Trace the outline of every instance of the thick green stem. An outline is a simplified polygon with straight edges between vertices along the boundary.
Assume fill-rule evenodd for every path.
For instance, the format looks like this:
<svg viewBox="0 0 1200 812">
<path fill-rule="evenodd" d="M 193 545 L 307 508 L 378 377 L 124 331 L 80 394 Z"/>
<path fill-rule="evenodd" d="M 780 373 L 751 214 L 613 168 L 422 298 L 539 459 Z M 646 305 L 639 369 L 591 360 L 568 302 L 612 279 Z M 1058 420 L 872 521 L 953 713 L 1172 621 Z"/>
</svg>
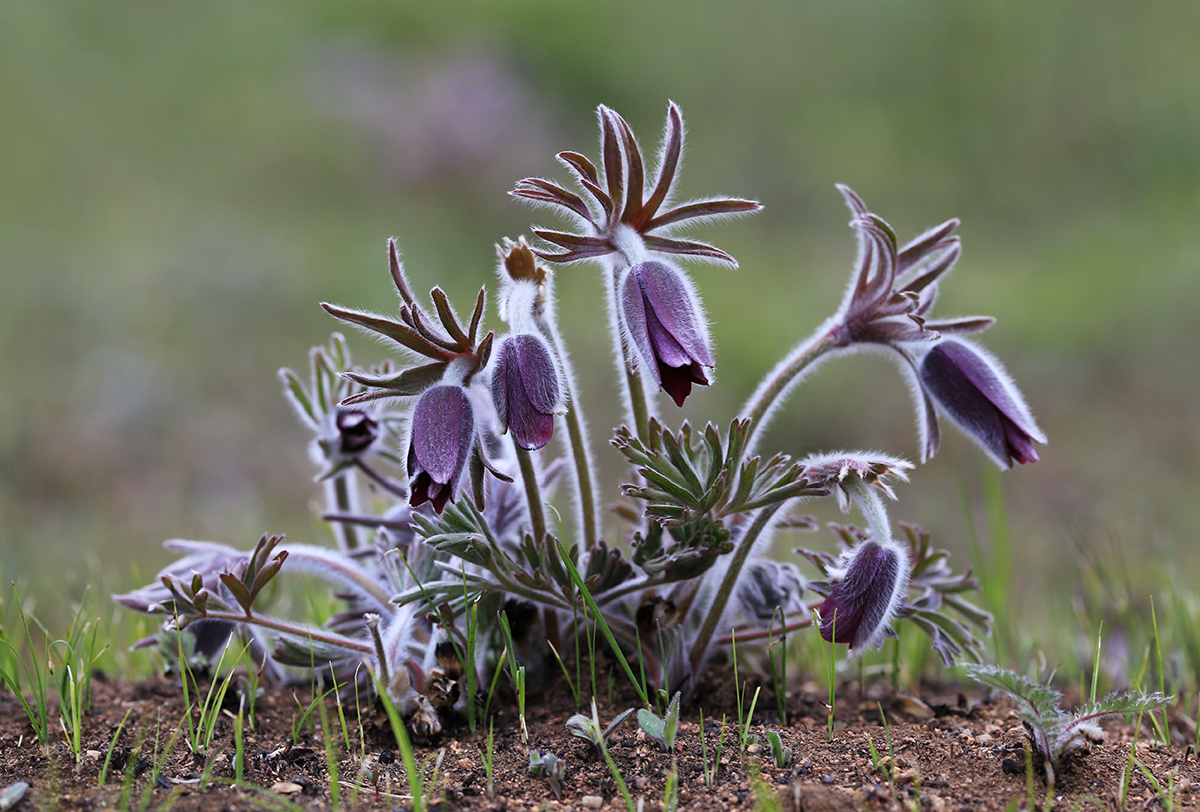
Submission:
<svg viewBox="0 0 1200 812">
<path fill-rule="evenodd" d="M 347 470 L 333 477 L 332 484 L 334 508 L 336 512 L 347 513 L 358 513 L 358 506 L 353 484 L 349 479 L 353 474 Z M 351 525 L 344 523 L 338 523 L 340 538 L 343 551 L 353 550 L 359 547 L 357 529 Z"/>
<path fill-rule="evenodd" d="M 531 532 L 536 546 L 540 548 L 547 543 L 547 536 L 544 507 L 540 491 L 540 485 L 537 467 L 534 463 L 530 452 L 517 445 L 514 439 L 514 446 L 525 488 L 531 526 Z M 551 644 L 560 644 L 556 610 L 544 606 L 543 611 L 548 638 Z"/>
<path fill-rule="evenodd" d="M 525 490 L 531 525 L 531 531 L 535 544 L 540 546 L 544 541 L 546 534 L 546 528 L 544 507 L 540 492 L 539 475 L 530 452 L 516 444 L 514 439 L 514 446 Z"/>
<path fill-rule="evenodd" d="M 791 389 L 801 381 L 803 372 L 828 352 L 839 347 L 840 323 L 835 319 L 824 324 L 811 336 L 790 351 L 763 380 L 741 410 L 738 418 L 750 420 L 746 451 L 748 457 L 752 452 L 760 429 L 764 428 L 779 401 L 790 393 Z"/>
<path fill-rule="evenodd" d="M 697 673 L 707 654 L 709 646 L 744 566 L 758 538 L 769 525 L 776 512 L 781 508 L 784 502 L 761 509 L 750 526 L 746 530 L 739 541 L 727 570 L 709 607 L 704 623 L 693 642 L 690 657 L 690 665 L 694 677 L 698 677 Z"/>
<path fill-rule="evenodd" d="M 583 538 L 583 549 L 590 550 L 596 546 L 599 536 L 599 528 L 589 443 L 585 426 L 579 406 L 578 391 L 574 372 L 553 316 L 539 319 L 539 325 L 549 337 L 563 374 L 563 380 L 567 410 L 563 418 L 567 428 L 568 440 L 566 444 L 573 461 L 579 528 Z"/>
<path fill-rule="evenodd" d="M 650 412 L 646 394 L 643 385 L 642 377 L 637 370 L 627 367 L 626 372 L 628 387 L 630 394 L 630 404 L 638 438 L 643 442 L 649 442 L 649 422 Z"/>
</svg>

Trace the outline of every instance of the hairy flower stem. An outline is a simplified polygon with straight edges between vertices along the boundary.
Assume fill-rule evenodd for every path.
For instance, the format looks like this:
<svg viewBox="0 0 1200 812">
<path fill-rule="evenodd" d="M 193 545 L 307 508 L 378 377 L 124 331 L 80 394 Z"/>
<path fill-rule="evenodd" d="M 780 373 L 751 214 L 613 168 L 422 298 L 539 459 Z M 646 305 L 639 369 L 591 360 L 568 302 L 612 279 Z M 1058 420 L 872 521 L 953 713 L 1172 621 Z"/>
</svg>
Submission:
<svg viewBox="0 0 1200 812">
<path fill-rule="evenodd" d="M 529 450 L 522 448 L 514 441 L 514 446 L 525 490 L 530 518 L 531 530 L 535 545 L 541 549 L 548 543 L 544 507 L 540 491 L 539 473 Z M 557 648 L 561 646 L 556 610 L 549 607 L 543 607 L 547 636 L 551 644 Z"/>
<path fill-rule="evenodd" d="M 391 679 L 385 651 L 379 629 L 380 620 L 379 615 L 367 614 L 364 619 L 371 636 L 382 686 L 390 685 Z"/>
<path fill-rule="evenodd" d="M 563 419 L 566 424 L 568 439 L 566 445 L 572 458 L 576 491 L 577 520 L 583 539 L 583 550 L 590 550 L 595 547 L 599 537 L 598 517 L 596 507 L 595 481 L 592 472 L 592 464 L 586 427 L 579 409 L 578 390 L 575 375 L 554 318 L 538 318 L 537 323 L 548 337 L 563 374 L 563 384 L 567 409 Z"/>
<path fill-rule="evenodd" d="M 803 379 L 803 373 L 828 352 L 841 346 L 840 338 L 843 328 L 839 318 L 835 317 L 822 325 L 807 339 L 794 347 L 765 377 L 741 410 L 738 418 L 751 420 L 745 450 L 746 457 L 752 455 L 762 428 L 766 427 L 777 408 L 790 393 Z"/>
<path fill-rule="evenodd" d="M 209 610 L 204 613 L 204 619 L 223 620 L 238 623 L 246 623 L 306 640 L 362 653 L 370 654 L 375 650 L 371 644 L 328 631 L 324 631 L 303 625 L 296 625 L 274 617 Z"/>
<path fill-rule="evenodd" d="M 405 487 L 381 474 L 372 467 L 361 460 L 356 460 L 354 464 L 362 473 L 382 488 L 392 494 L 406 500 L 409 495 L 408 491 Z"/>
<path fill-rule="evenodd" d="M 627 367 L 626 372 L 628 388 L 630 395 L 630 402 L 638 438 L 644 442 L 649 440 L 649 424 L 650 412 L 645 391 L 643 385 L 642 376 L 635 369 Z"/>
<path fill-rule="evenodd" d="M 327 504 L 331 504 L 334 511 L 342 513 L 358 513 L 357 490 L 350 471 L 343 471 L 327 483 Z M 357 529 L 352 525 L 342 523 L 338 525 L 337 535 L 340 546 L 343 552 L 357 549 L 359 545 Z"/>
<path fill-rule="evenodd" d="M 812 612 L 820 606 L 824 598 L 806 604 L 804 612 L 807 616 L 801 619 L 777 628 L 765 629 L 754 631 L 736 631 L 736 639 L 744 642 L 749 641 L 766 639 L 775 635 L 785 634 L 812 626 L 813 622 Z M 722 646 L 731 644 L 734 639 L 734 634 L 718 636 L 715 641 L 716 644 Z"/>
<path fill-rule="evenodd" d="M 697 674 L 705 659 L 718 624 L 724 612 L 742 570 L 758 538 L 769 525 L 776 513 L 787 502 L 782 502 L 762 508 L 755 517 L 740 539 L 724 576 L 708 608 L 703 625 L 693 641 L 689 658 L 692 674 Z"/>
<path fill-rule="evenodd" d="M 848 479 L 844 484 L 850 492 L 853 500 L 857 504 L 865 519 L 871 531 L 872 540 L 883 546 L 896 546 L 892 538 L 890 521 L 882 497 L 877 489 L 857 479 Z"/>
<path fill-rule="evenodd" d="M 524 485 L 531 526 L 531 532 L 536 545 L 541 546 L 544 542 L 546 534 L 546 525 L 543 501 L 540 492 L 539 475 L 529 450 L 522 448 L 514 442 L 514 447 Z"/>
<path fill-rule="evenodd" d="M 610 276 L 606 287 L 614 357 L 622 376 L 622 389 L 626 402 L 626 419 L 633 424 L 638 438 L 646 443 L 649 437 L 649 418 L 654 415 L 653 404 L 648 399 L 641 375 L 632 362 L 634 354 L 628 344 L 626 334 L 621 325 L 620 314 L 620 285 L 623 274 L 631 266 L 648 255 L 639 236 L 627 229 L 622 229 L 619 233 L 624 239 L 619 241 L 620 258 L 605 263 Z"/>
</svg>

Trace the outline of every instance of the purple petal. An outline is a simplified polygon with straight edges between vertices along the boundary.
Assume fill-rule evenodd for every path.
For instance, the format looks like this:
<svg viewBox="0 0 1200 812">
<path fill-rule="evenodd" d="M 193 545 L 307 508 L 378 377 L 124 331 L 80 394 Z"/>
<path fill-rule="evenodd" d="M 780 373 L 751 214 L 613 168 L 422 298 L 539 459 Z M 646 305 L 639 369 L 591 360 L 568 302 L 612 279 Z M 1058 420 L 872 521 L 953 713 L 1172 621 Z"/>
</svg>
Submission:
<svg viewBox="0 0 1200 812">
<path fill-rule="evenodd" d="M 542 338 L 529 334 L 522 334 L 514 337 L 513 342 L 517 359 L 517 366 L 526 393 L 532 406 L 543 414 L 553 414 L 562 405 L 557 371 L 548 348 Z"/>
<path fill-rule="evenodd" d="M 707 341 L 700 326 L 703 322 L 703 317 L 695 300 L 678 271 L 661 262 L 652 261 L 639 264 L 631 271 L 631 275 L 636 275 L 648 306 L 653 310 L 662 326 L 678 343 L 691 359 L 711 367 L 714 363 Z"/>
<path fill-rule="evenodd" d="M 409 466 L 411 475 L 414 461 L 437 484 L 455 484 L 463 468 L 474 437 L 474 425 L 472 407 L 464 390 L 460 386 L 438 385 L 423 393 L 413 412 Z"/>
<path fill-rule="evenodd" d="M 924 386 L 945 411 L 1003 467 L 1010 468 L 1014 461 L 1024 463 L 1036 461 L 1037 456 L 1032 443 L 1045 441 L 1016 390 L 998 365 L 965 343 L 955 340 L 943 340 L 928 353 L 921 364 L 921 379 Z"/>
<path fill-rule="evenodd" d="M 648 328 L 645 298 L 637 277 L 631 271 L 626 278 L 621 293 L 622 314 L 631 339 L 643 363 L 645 374 L 652 378 L 656 385 L 661 385 L 661 379 L 655 357 Z"/>
</svg>

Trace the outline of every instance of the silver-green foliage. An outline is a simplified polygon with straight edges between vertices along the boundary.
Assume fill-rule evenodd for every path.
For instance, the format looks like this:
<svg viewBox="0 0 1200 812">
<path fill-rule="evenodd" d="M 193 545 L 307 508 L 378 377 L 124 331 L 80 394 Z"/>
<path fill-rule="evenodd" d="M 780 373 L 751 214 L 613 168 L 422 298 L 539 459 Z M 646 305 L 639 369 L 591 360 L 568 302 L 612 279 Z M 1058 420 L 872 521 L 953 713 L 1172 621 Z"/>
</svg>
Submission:
<svg viewBox="0 0 1200 812">
<path fill-rule="evenodd" d="M 670 752 L 674 749 L 675 739 L 679 724 L 679 709 L 681 694 L 676 692 L 670 703 L 664 715 L 660 717 L 650 710 L 646 708 L 639 709 L 637 715 L 638 721 L 642 730 L 661 745 L 665 751 Z"/>
<path fill-rule="evenodd" d="M 1101 739 L 1102 733 L 1096 723 L 1105 717 L 1146 712 L 1162 707 L 1173 699 L 1158 692 L 1143 694 L 1130 691 L 1115 691 L 1100 700 L 1086 703 L 1073 713 L 1061 709 L 1062 694 L 1057 691 L 1011 671 L 988 665 L 965 665 L 966 672 L 978 682 L 1003 691 L 1014 700 L 1018 717 L 1027 725 L 1032 743 L 1053 768 L 1065 756 L 1074 752 L 1087 751 L 1093 741 Z"/>
</svg>

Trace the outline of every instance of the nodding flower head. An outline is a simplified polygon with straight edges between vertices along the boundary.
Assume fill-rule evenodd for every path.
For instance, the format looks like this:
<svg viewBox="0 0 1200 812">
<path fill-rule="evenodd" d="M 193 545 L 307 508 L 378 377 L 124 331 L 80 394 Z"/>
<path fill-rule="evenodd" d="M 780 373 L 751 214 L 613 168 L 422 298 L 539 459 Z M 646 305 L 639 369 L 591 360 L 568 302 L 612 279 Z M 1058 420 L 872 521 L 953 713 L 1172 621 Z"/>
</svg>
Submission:
<svg viewBox="0 0 1200 812">
<path fill-rule="evenodd" d="M 562 412 L 564 407 L 557 370 L 546 342 L 539 335 L 524 333 L 507 337 L 500 344 L 491 379 L 491 390 L 502 433 L 511 430 L 516 444 L 523 449 L 539 449 L 546 445 L 552 437 L 555 414 Z"/>
<path fill-rule="evenodd" d="M 957 339 L 947 339 L 937 343 L 920 362 L 920 383 L 948 416 L 1002 468 L 1011 468 L 1014 462 L 1025 463 L 1038 461 L 1034 443 L 1046 443 L 1045 436 L 1036 424 L 1020 393 L 1000 363 L 979 347 Z"/>
<path fill-rule="evenodd" d="M 691 391 L 692 384 L 709 385 L 703 367 L 714 367 L 704 318 L 696 298 L 682 272 L 662 262 L 648 261 L 633 266 L 625 276 L 620 295 L 621 322 L 637 355 L 637 363 L 646 375 L 671 396 L 680 407 Z"/>
<path fill-rule="evenodd" d="M 883 545 L 869 539 L 847 553 L 845 565 L 838 571 L 830 570 L 834 578 L 831 592 L 819 608 L 821 636 L 827 641 L 850 644 L 851 650 L 857 652 L 869 645 L 876 648 L 882 645 L 885 632 L 901 606 L 908 583 L 908 556 L 901 547 L 891 543 Z"/>
<path fill-rule="evenodd" d="M 475 421 L 470 399 L 463 387 L 451 384 L 439 384 L 422 392 L 412 412 L 407 459 L 407 471 L 410 481 L 410 504 L 415 507 L 427 501 L 431 502 L 437 512 L 441 513 L 447 502 L 456 498 L 462 473 L 475 441 Z"/>
<path fill-rule="evenodd" d="M 338 436 L 338 450 L 343 455 L 350 456 L 366 452 L 377 439 L 379 424 L 377 419 L 364 409 L 348 408 L 342 407 L 337 410 L 334 421 Z"/>
</svg>

